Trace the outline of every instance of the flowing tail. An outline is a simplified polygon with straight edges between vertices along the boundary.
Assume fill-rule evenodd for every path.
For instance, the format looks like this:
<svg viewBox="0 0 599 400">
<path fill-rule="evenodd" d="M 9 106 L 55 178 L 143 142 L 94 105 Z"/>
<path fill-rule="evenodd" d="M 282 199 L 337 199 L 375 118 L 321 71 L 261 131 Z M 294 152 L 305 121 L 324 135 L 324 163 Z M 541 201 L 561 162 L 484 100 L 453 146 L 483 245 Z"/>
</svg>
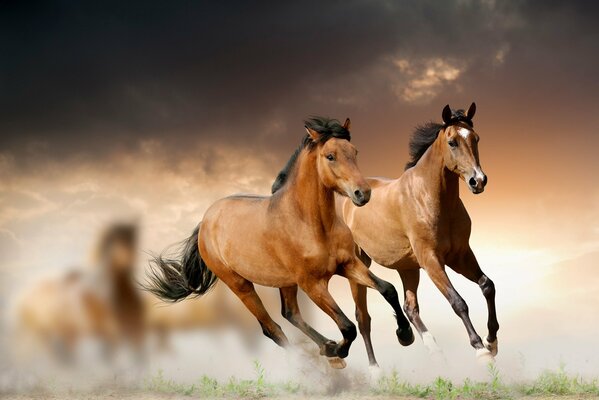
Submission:
<svg viewBox="0 0 599 400">
<path fill-rule="evenodd" d="M 190 237 L 182 242 L 178 257 L 174 258 L 167 257 L 163 254 L 153 257 L 150 261 L 150 267 L 148 275 L 148 281 L 144 284 L 144 288 L 165 301 L 175 302 L 186 298 L 192 295 L 195 297 L 203 295 L 213 287 L 217 281 L 217 276 L 212 272 L 201 258 L 198 247 L 198 237 L 201 223 L 199 224 Z"/>
</svg>

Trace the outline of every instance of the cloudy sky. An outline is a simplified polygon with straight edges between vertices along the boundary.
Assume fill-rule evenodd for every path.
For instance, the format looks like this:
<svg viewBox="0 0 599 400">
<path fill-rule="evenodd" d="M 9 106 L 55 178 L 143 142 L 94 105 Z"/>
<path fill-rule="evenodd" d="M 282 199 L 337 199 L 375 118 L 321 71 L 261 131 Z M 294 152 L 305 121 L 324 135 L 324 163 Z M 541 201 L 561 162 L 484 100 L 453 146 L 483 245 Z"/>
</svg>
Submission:
<svg viewBox="0 0 599 400">
<path fill-rule="evenodd" d="M 407 141 L 415 124 L 438 119 L 445 104 L 463 108 L 475 100 L 478 106 L 475 125 L 480 137 L 481 164 L 490 178 L 486 192 L 479 196 L 461 192 L 474 222 L 472 242 L 501 291 L 516 287 L 522 276 L 540 286 L 555 271 L 568 271 L 557 264 L 599 252 L 599 191 L 598 187 L 599 65 L 599 6 L 588 1 L 380 1 L 282 2 L 113 2 L 3 2 L 0 6 L 0 283 L 3 288 L 41 272 L 82 262 L 97 230 L 113 218 L 138 218 L 143 226 L 143 248 L 156 251 L 188 234 L 214 199 L 236 192 L 268 193 L 273 178 L 303 137 L 303 118 L 315 114 L 352 119 L 352 138 L 360 150 L 360 167 L 367 175 L 399 176 L 408 157 Z"/>
</svg>

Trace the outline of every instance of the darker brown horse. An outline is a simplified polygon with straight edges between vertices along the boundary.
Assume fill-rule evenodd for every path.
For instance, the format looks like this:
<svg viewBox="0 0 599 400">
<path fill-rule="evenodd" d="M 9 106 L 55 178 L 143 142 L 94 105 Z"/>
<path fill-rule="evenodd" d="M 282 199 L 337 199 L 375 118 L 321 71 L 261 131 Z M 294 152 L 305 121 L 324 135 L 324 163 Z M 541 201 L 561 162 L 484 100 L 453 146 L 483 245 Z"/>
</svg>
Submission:
<svg viewBox="0 0 599 400">
<path fill-rule="evenodd" d="M 353 238 L 349 229 L 337 215 L 335 208 L 335 193 L 346 196 L 358 207 L 368 203 L 371 190 L 356 165 L 357 150 L 350 142 L 349 119 L 342 126 L 336 121 L 323 118 L 312 118 L 306 122 L 307 135 L 275 182 L 272 196 L 236 195 L 219 200 L 207 210 L 201 223 L 186 241 L 180 261 L 156 256 L 148 288 L 163 299 L 177 301 L 191 295 L 202 295 L 210 289 L 218 277 L 235 293 L 258 320 L 265 335 L 284 348 L 290 343 L 281 328 L 268 314 L 254 288 L 254 283 L 280 288 L 283 316 L 313 340 L 335 368 L 345 367 L 344 360 L 357 334 L 355 326 L 344 314 L 328 291 L 328 281 L 336 274 L 344 276 L 354 283 L 378 290 L 392 306 L 397 316 L 398 326 L 397 334 L 401 342 L 408 344 L 414 340 L 409 323 L 402 312 L 395 287 L 373 275 L 355 255 Z M 339 344 L 327 339 L 307 324 L 301 316 L 297 301 L 298 286 L 327 314 L 335 321 L 343 336 Z"/>
<path fill-rule="evenodd" d="M 372 188 L 372 199 L 368 205 L 359 209 L 344 200 L 343 217 L 350 228 L 359 247 L 360 256 L 368 266 L 372 260 L 384 266 L 397 270 L 403 282 L 406 314 L 421 336 L 425 344 L 431 352 L 439 351 L 434 339 L 420 318 L 417 296 L 420 268 L 424 269 L 464 323 L 472 345 L 481 359 L 491 359 L 497 352 L 497 332 L 499 327 L 496 316 L 494 284 L 481 270 L 469 243 L 471 220 L 459 196 L 459 179 L 463 179 L 474 194 L 483 192 L 487 179 L 480 166 L 478 148 L 479 135 L 473 129 L 472 117 L 476 111 L 474 102 L 466 113 L 462 110 L 452 111 L 447 105 L 442 112 L 443 124 L 431 123 L 418 127 L 410 142 L 411 161 L 406 167 L 406 171 L 397 179 L 368 178 L 368 182 Z M 445 271 L 446 265 L 480 286 L 488 304 L 488 335 L 484 344 L 474 328 L 469 317 L 467 304 L 454 288 Z M 370 340 L 370 319 L 366 305 L 366 290 L 352 282 L 352 291 L 356 302 L 358 323 L 366 344 L 371 365 L 377 365 Z"/>
</svg>

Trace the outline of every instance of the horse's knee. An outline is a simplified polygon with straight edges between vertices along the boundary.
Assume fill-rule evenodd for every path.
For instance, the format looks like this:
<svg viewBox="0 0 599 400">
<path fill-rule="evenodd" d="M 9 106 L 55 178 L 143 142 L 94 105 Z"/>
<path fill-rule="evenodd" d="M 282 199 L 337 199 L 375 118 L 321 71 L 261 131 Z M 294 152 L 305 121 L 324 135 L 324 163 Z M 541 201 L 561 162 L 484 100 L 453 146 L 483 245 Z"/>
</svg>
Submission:
<svg viewBox="0 0 599 400">
<path fill-rule="evenodd" d="M 495 286 L 492 280 L 485 275 L 479 280 L 479 285 L 485 298 L 492 298 L 494 297 L 496 293 Z"/>
<path fill-rule="evenodd" d="M 468 306 L 464 299 L 454 290 L 451 290 L 448 295 L 450 304 L 455 313 L 460 316 L 468 314 L 469 310 Z"/>
</svg>

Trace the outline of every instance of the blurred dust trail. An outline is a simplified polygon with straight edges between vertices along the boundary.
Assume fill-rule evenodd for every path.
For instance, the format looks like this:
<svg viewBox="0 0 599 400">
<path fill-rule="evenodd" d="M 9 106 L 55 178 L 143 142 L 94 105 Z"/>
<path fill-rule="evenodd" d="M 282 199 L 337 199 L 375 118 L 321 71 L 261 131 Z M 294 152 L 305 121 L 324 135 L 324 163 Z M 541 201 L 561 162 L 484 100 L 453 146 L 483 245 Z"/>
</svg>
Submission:
<svg viewBox="0 0 599 400">
<path fill-rule="evenodd" d="M 301 386 L 308 389 L 309 393 L 331 395 L 338 394 L 342 392 L 350 391 L 359 392 L 368 391 L 370 387 L 367 376 L 350 367 L 343 369 L 337 369 L 331 368 L 326 358 L 320 355 L 317 347 L 312 342 L 302 341 L 293 345 L 287 351 L 287 366 L 289 375 Z"/>
</svg>

